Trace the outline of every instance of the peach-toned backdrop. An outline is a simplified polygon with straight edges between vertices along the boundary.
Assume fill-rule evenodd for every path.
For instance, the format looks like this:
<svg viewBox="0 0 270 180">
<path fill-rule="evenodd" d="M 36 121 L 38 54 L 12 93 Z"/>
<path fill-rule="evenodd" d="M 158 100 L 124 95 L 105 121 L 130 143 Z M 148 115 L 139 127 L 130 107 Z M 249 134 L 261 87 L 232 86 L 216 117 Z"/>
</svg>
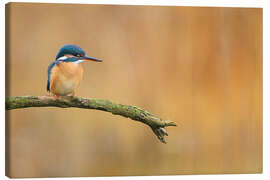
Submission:
<svg viewBox="0 0 270 180">
<path fill-rule="evenodd" d="M 7 142 L 10 146 L 9 161 L 9 172 L 12 177 L 98 176 L 123 175 L 150 175 L 218 173 L 257 173 L 262 171 L 262 9 L 250 8 L 219 8 L 99 5 L 53 4 L 10 3 L 8 12 L 9 28 L 7 66 L 8 95 L 14 96 L 29 95 L 46 95 L 47 67 L 54 59 L 60 47 L 65 44 L 75 44 L 80 46 L 91 56 L 104 59 L 103 63 L 84 63 L 84 79 L 77 93 L 78 96 L 109 99 L 118 103 L 134 105 L 145 109 L 162 118 L 175 121 L 179 127 L 168 127 L 168 144 L 161 144 L 148 127 L 143 124 L 118 116 L 94 110 L 48 108 L 35 108 L 12 110 L 7 113 L 9 132 Z"/>
</svg>

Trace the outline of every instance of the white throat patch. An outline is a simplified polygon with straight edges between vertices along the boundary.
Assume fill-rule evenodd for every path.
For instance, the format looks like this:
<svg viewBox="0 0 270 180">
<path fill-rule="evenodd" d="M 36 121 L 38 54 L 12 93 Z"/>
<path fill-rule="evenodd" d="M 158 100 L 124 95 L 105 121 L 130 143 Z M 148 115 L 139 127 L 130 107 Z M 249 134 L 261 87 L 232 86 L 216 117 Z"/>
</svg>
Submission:
<svg viewBox="0 0 270 180">
<path fill-rule="evenodd" d="M 68 58 L 67 56 L 63 56 L 61 57 L 60 57 L 56 60 L 64 60 Z"/>
<path fill-rule="evenodd" d="M 60 57 L 56 60 L 58 61 L 65 60 L 69 58 L 67 56 L 63 56 L 61 57 Z M 79 63 L 86 61 L 84 60 L 76 60 L 78 61 L 74 61 L 73 63 L 77 64 L 81 64 Z"/>
<path fill-rule="evenodd" d="M 74 62 L 74 63 L 78 64 L 85 61 L 86 60 L 78 60 Z"/>
</svg>

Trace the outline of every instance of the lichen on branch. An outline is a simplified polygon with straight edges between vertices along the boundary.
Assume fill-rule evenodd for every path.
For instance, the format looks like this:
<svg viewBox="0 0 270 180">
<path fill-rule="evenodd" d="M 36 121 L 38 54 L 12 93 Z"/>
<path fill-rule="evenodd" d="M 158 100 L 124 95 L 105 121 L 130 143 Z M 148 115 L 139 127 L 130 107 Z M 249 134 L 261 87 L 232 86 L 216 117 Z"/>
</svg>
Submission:
<svg viewBox="0 0 270 180">
<path fill-rule="evenodd" d="M 167 131 L 166 133 L 165 127 L 170 126 L 176 126 L 175 122 L 169 121 L 164 121 L 145 110 L 142 109 L 135 106 L 119 104 L 105 99 L 89 99 L 77 97 L 68 96 L 57 98 L 57 99 L 52 96 L 19 96 L 15 97 L 6 97 L 6 101 L 5 105 L 7 110 L 17 109 L 21 108 L 38 107 L 48 107 L 71 108 L 71 107 L 78 108 L 99 110 L 103 111 L 110 112 L 115 115 L 118 115 L 129 118 L 133 120 L 138 121 L 147 125 L 150 127 L 161 142 L 166 143 L 164 136 L 168 136 Z"/>
</svg>

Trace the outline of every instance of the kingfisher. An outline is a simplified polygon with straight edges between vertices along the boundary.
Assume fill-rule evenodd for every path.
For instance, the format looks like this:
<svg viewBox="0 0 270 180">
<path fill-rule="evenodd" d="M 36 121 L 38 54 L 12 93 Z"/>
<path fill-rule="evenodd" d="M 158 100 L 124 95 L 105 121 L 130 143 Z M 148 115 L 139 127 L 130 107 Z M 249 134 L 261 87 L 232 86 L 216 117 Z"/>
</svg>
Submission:
<svg viewBox="0 0 270 180">
<path fill-rule="evenodd" d="M 70 95 L 74 96 L 75 95 L 75 91 L 79 86 L 83 76 L 83 69 L 81 63 L 84 62 L 88 61 L 103 62 L 101 61 L 103 60 L 92 57 L 87 56 L 84 50 L 78 46 L 72 44 L 68 44 L 61 47 L 56 56 L 55 61 L 51 63 L 48 67 L 48 71 L 47 90 L 50 94 L 51 93 L 57 98 L 60 96 L 66 96 Z"/>
</svg>

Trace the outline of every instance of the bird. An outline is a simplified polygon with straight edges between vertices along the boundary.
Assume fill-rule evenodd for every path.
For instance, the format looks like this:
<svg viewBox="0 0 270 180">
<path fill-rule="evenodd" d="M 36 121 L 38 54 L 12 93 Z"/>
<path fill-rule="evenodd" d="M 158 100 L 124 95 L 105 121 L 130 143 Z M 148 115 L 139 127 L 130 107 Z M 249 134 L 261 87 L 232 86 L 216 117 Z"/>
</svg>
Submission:
<svg viewBox="0 0 270 180">
<path fill-rule="evenodd" d="M 84 50 L 80 47 L 76 45 L 72 44 L 66 44 L 61 47 L 57 54 L 55 59 L 48 67 L 48 72 L 47 70 L 48 75 L 47 84 L 47 91 L 55 96 L 55 98 L 59 98 L 59 96 L 69 96 L 67 95 L 75 96 L 75 92 L 79 86 L 82 80 L 83 74 L 83 69 L 81 63 L 84 62 L 89 61 L 102 62 L 102 60 L 97 58 L 87 56 Z"/>
</svg>

